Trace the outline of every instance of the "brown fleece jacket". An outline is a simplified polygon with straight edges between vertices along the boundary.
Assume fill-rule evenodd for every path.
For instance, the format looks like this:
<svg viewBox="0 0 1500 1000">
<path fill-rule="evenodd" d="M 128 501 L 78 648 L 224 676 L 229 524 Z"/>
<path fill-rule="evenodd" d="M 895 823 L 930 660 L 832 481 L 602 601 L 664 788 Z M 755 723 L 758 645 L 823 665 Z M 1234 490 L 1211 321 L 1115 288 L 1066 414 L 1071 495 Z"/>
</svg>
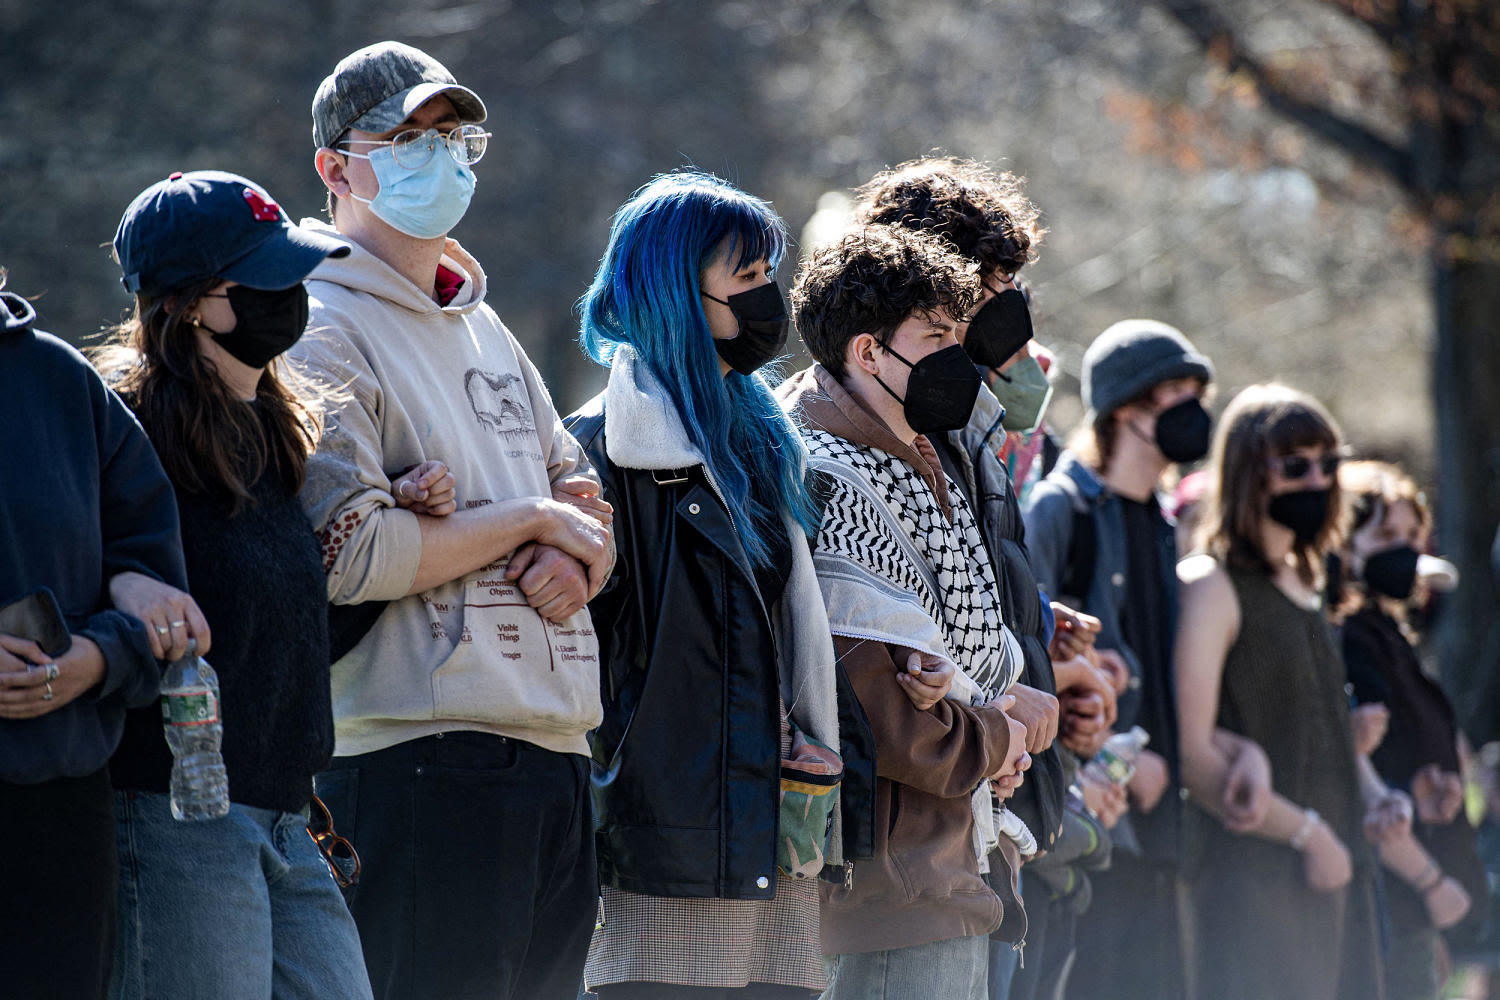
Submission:
<svg viewBox="0 0 1500 1000">
<path fill-rule="evenodd" d="M 1004 866 L 996 883 L 1005 885 L 1005 905 L 979 873 L 974 848 L 970 795 L 980 782 L 1000 768 L 1009 750 L 1009 727 L 1003 712 L 996 706 L 971 707 L 946 698 L 928 711 L 918 711 L 896 681 L 897 663 L 905 665 L 912 649 L 835 635 L 835 649 L 874 732 L 877 764 L 875 858 L 855 863 L 851 888 L 820 883 L 822 951 L 827 955 L 893 949 L 994 932 L 1008 941 L 1024 937 L 1025 918 L 1014 889 L 1018 855 L 1006 839 L 990 861 Z M 946 480 L 930 443 L 920 435 L 912 446 L 901 442 L 880 419 L 843 388 L 825 369 L 816 365 L 788 378 L 776 391 L 783 406 L 804 427 L 828 432 L 861 446 L 877 448 L 909 463 L 929 484 L 947 516 L 951 516 Z"/>
</svg>

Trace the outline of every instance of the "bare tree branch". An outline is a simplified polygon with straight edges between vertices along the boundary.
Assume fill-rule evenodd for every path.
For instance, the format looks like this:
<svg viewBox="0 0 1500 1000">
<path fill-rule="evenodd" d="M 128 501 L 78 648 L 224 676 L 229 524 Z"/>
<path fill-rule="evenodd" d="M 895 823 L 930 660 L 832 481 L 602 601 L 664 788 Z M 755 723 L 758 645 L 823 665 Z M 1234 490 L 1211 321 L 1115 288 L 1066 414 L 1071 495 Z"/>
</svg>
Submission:
<svg viewBox="0 0 1500 1000">
<path fill-rule="evenodd" d="M 1198 45 L 1221 61 L 1228 72 L 1245 74 L 1271 109 L 1365 162 L 1380 169 L 1408 191 L 1416 191 L 1414 160 L 1410 151 L 1392 143 L 1360 124 L 1319 105 L 1290 93 L 1278 76 L 1247 51 L 1236 36 L 1232 27 L 1212 5 L 1192 0 L 1157 0 L 1159 6 L 1185 28 Z"/>
</svg>

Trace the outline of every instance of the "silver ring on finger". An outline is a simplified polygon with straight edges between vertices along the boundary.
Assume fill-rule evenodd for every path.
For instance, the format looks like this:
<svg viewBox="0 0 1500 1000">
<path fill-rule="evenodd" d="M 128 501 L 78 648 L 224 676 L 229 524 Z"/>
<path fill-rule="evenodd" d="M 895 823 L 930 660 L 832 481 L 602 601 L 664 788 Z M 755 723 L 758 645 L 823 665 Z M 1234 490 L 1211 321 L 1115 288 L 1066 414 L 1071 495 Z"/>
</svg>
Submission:
<svg viewBox="0 0 1500 1000">
<path fill-rule="evenodd" d="M 51 681 L 49 680 L 45 683 L 42 698 L 43 701 L 50 701 L 54 699 L 54 694 Z"/>
<path fill-rule="evenodd" d="M 49 683 L 59 677 L 60 669 L 55 661 L 49 662 L 43 665 L 45 673 L 45 680 Z"/>
<path fill-rule="evenodd" d="M 156 625 L 154 627 L 157 634 L 163 636 L 169 634 L 170 628 L 166 626 Z"/>
<path fill-rule="evenodd" d="M 186 624 L 185 620 L 179 620 L 175 620 L 169 623 L 171 629 L 183 628 Z"/>
</svg>

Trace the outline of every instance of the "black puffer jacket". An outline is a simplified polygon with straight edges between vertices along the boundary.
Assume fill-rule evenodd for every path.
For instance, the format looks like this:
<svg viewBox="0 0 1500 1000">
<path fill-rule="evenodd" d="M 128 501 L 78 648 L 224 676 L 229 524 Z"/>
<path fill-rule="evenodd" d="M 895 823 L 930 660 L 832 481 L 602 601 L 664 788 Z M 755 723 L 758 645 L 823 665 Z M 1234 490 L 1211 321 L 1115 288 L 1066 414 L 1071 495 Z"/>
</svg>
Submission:
<svg viewBox="0 0 1500 1000">
<path fill-rule="evenodd" d="M 617 558 L 612 578 L 589 606 L 600 645 L 603 722 L 591 738 L 600 882 L 631 892 L 664 896 L 763 899 L 774 896 L 780 780 L 780 721 L 776 642 L 751 567 L 731 519 L 701 466 L 656 471 L 621 468 L 607 458 L 602 395 L 565 420 L 602 477 L 606 498 L 614 505 Z M 873 758 L 862 766 L 873 774 Z"/>
</svg>

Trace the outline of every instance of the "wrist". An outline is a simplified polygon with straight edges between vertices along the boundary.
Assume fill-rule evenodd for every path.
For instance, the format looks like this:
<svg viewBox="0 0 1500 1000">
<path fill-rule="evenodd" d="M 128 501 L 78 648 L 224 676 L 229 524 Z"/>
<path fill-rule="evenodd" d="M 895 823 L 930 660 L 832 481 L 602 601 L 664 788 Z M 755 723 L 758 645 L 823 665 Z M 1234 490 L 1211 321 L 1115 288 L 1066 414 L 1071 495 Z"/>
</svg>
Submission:
<svg viewBox="0 0 1500 1000">
<path fill-rule="evenodd" d="M 1304 812 L 1301 824 L 1288 841 L 1288 845 L 1294 850 L 1300 853 L 1305 852 L 1313 838 L 1322 826 L 1321 818 L 1315 810 L 1308 808 Z"/>
</svg>

